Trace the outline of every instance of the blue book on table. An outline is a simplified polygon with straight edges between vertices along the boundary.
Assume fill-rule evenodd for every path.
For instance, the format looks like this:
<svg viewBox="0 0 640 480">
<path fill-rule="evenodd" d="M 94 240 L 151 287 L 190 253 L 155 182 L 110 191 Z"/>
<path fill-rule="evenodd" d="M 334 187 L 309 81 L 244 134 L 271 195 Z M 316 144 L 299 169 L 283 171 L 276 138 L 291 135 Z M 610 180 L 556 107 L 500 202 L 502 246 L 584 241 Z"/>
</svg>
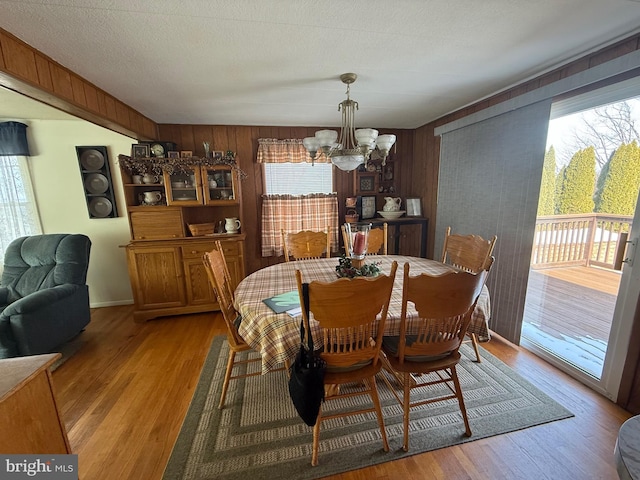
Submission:
<svg viewBox="0 0 640 480">
<path fill-rule="evenodd" d="M 268 306 L 276 313 L 281 313 L 285 312 L 289 310 L 295 309 L 300 307 L 300 302 L 298 290 L 297 289 L 289 292 L 284 293 L 262 300 Z"/>
</svg>

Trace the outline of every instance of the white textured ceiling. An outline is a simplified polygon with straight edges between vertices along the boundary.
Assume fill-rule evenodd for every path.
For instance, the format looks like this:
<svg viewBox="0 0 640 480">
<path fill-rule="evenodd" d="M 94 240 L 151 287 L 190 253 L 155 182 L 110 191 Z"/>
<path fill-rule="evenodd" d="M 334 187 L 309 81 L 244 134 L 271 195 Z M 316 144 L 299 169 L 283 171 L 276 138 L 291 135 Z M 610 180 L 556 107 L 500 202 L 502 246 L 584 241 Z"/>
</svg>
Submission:
<svg viewBox="0 0 640 480">
<path fill-rule="evenodd" d="M 351 88 L 351 97 L 361 105 L 356 118 L 357 127 L 414 128 L 638 31 L 640 24 L 640 2 L 625 0 L 188 0 L 0 0 L 0 26 L 158 123 L 253 125 L 337 126 L 341 120 L 336 105 L 344 99 L 345 87 L 339 80 L 340 73 L 355 72 L 359 78 Z M 0 102 L 0 116 L 11 116 Z"/>
</svg>

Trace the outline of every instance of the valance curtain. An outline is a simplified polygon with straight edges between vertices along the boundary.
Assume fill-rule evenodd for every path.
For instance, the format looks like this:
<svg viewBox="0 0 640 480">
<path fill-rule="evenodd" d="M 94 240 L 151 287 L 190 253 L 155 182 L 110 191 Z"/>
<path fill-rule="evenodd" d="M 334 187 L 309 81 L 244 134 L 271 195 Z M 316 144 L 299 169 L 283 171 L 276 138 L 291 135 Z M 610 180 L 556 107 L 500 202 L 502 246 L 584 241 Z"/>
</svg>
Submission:
<svg viewBox="0 0 640 480">
<path fill-rule="evenodd" d="M 281 238 L 281 229 L 288 233 L 292 233 L 304 230 L 319 231 L 325 231 L 327 227 L 331 226 L 331 251 L 337 251 L 338 245 L 338 207 L 337 194 L 312 194 L 308 195 L 262 195 L 262 257 L 283 256 L 283 248 Z"/>
<path fill-rule="evenodd" d="M 272 138 L 262 138 L 257 140 L 259 143 L 257 155 L 257 163 L 300 163 L 305 162 L 312 163 L 312 159 L 304 147 L 301 139 L 285 139 L 281 140 Z M 328 158 L 323 154 L 319 154 L 313 162 L 322 163 L 329 163 Z"/>
<path fill-rule="evenodd" d="M 26 132 L 27 125 L 17 122 L 9 121 L 11 122 L 0 122 L 0 157 L 15 156 L 30 156 Z"/>
</svg>

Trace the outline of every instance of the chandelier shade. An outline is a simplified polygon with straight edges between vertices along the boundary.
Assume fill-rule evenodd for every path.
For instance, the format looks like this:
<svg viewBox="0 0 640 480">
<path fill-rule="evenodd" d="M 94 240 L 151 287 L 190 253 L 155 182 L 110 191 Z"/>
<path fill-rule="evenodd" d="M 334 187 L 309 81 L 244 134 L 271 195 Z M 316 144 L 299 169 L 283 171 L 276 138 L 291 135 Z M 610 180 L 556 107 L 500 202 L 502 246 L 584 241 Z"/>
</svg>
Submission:
<svg viewBox="0 0 640 480">
<path fill-rule="evenodd" d="M 350 98 L 350 84 L 356 81 L 357 75 L 353 73 L 345 73 L 340 76 L 341 81 L 347 85 L 347 99 L 338 104 L 338 110 L 342 112 L 342 123 L 340 133 L 328 129 L 316 131 L 314 137 L 307 137 L 303 139 L 303 144 L 313 160 L 319 151 L 325 154 L 337 168 L 346 171 L 353 170 L 363 163 L 368 161 L 372 152 L 377 149 L 382 157 L 382 165 L 386 165 L 386 159 L 391 148 L 396 140 L 396 136 L 391 134 L 380 135 L 377 130 L 369 128 L 355 129 L 355 112 L 358 108 L 358 103 Z"/>
</svg>

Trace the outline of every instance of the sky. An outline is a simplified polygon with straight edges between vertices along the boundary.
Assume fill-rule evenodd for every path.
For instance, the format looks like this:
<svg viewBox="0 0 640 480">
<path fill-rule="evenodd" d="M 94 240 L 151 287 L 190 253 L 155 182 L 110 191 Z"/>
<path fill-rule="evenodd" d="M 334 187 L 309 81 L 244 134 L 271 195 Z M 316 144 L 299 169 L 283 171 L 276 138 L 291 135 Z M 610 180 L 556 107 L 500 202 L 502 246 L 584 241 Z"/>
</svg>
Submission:
<svg viewBox="0 0 640 480">
<path fill-rule="evenodd" d="M 574 133 L 584 122 L 590 118 L 590 110 L 580 112 L 551 120 L 550 119 L 547 137 L 547 151 L 552 144 L 556 152 L 556 161 L 560 167 L 568 162 L 575 151 L 570 151 L 570 147 Z M 636 128 L 640 131 L 640 96 L 632 99 L 626 100 L 632 107 L 632 116 L 636 121 Z"/>
</svg>

